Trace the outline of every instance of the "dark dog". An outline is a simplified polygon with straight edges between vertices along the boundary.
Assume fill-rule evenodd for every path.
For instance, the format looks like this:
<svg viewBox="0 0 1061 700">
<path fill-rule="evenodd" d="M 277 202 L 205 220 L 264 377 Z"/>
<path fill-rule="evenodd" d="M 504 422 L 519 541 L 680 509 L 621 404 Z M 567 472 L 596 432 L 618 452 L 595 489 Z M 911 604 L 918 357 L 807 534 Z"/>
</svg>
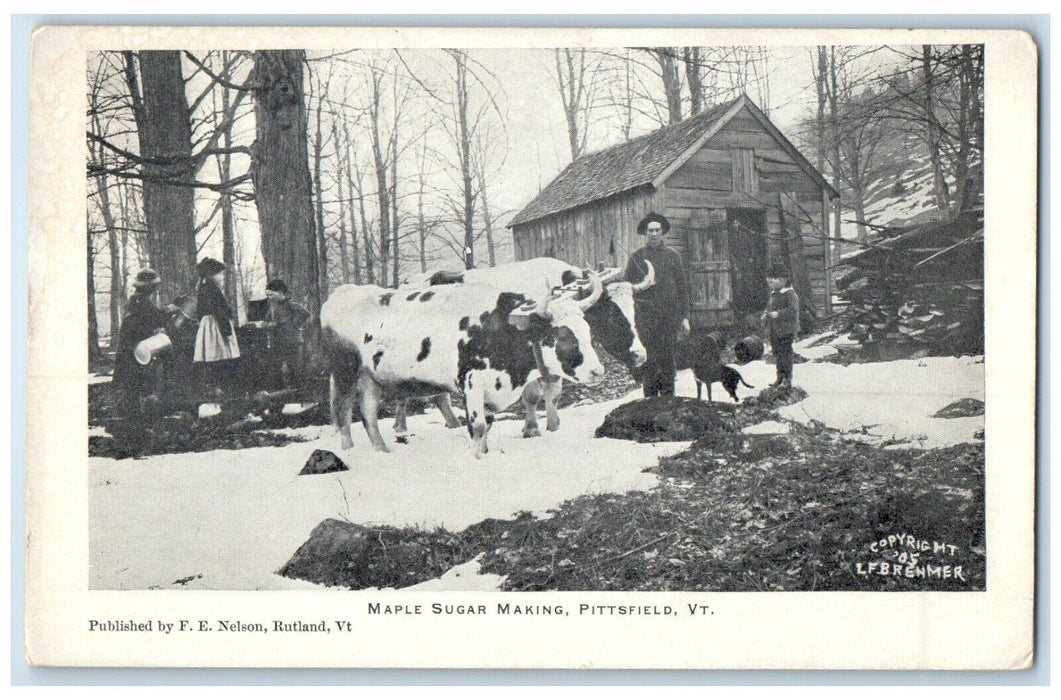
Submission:
<svg viewBox="0 0 1061 700">
<path fill-rule="evenodd" d="M 739 401 L 736 391 L 739 383 L 749 388 L 754 388 L 744 380 L 738 371 L 723 364 L 723 357 L 724 344 L 718 333 L 709 333 L 696 338 L 692 343 L 693 347 L 686 349 L 687 353 L 693 355 L 691 364 L 697 385 L 697 399 L 701 401 L 702 393 L 702 384 L 707 386 L 708 401 L 712 400 L 712 383 L 720 381 L 734 401 Z"/>
<path fill-rule="evenodd" d="M 737 370 L 725 365 L 718 364 L 712 367 L 694 367 L 694 374 L 697 386 L 697 399 L 701 401 L 702 385 L 707 385 L 708 402 L 712 400 L 712 383 L 717 381 L 722 383 L 725 389 L 735 402 L 739 401 L 736 391 L 739 383 L 749 388 L 755 388 L 744 381 L 742 376 Z"/>
<path fill-rule="evenodd" d="M 755 388 L 746 382 L 738 371 L 724 364 L 724 360 L 732 361 L 732 355 L 725 353 L 725 342 L 721 331 L 695 332 L 680 341 L 676 346 L 675 355 L 677 369 L 692 368 L 697 386 L 697 399 L 702 400 L 702 385 L 707 384 L 708 400 L 712 400 L 712 383 L 721 382 L 734 401 L 739 401 L 736 392 L 739 383 L 750 388 Z"/>
</svg>

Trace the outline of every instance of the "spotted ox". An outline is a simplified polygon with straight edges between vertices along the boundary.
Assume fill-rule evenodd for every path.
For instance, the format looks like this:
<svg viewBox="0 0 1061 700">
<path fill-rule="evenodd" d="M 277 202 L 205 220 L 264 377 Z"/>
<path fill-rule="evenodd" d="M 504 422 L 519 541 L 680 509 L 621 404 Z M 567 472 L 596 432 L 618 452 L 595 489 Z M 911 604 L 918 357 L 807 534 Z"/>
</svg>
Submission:
<svg viewBox="0 0 1061 700">
<path fill-rule="evenodd" d="M 530 296 L 496 289 L 490 285 L 460 284 L 415 291 L 349 285 L 337 288 L 320 311 L 323 339 L 331 367 L 331 416 L 341 435 L 343 450 L 352 447 L 350 427 L 354 399 L 359 397 L 361 418 L 374 449 L 388 451 L 377 424 L 378 403 L 384 395 L 398 399 L 459 391 L 463 395 L 469 430 L 478 456 L 487 451 L 486 438 L 494 413 L 518 401 L 527 383 L 544 374 L 593 385 L 602 379 L 605 371 L 592 347 L 590 331 L 583 314 L 583 303 L 568 297 L 546 298 L 535 304 Z M 593 302 L 601 294 L 601 283 L 595 280 Z"/>
<path fill-rule="evenodd" d="M 542 291 L 545 286 L 555 284 L 567 285 L 576 281 L 585 274 L 582 269 L 552 258 L 539 258 L 495 267 L 455 272 L 438 271 L 426 273 L 405 283 L 411 289 L 468 283 L 490 285 L 497 288 L 532 296 Z M 593 338 L 607 352 L 632 369 L 640 366 L 646 361 L 646 351 L 637 334 L 633 299 L 634 285 L 623 281 L 610 281 L 605 284 L 603 293 L 594 303 L 586 305 L 585 316 Z M 526 416 L 523 434 L 527 438 L 540 435 L 536 412 L 539 402 L 544 398 L 547 415 L 547 430 L 554 431 L 559 428 L 558 403 L 562 386 L 560 377 L 537 379 L 528 383 L 523 394 Z M 449 405 L 449 396 L 434 396 L 433 400 L 442 412 L 448 427 L 460 425 Z M 401 433 L 406 431 L 405 405 L 403 401 L 396 408 L 395 431 Z M 654 271 L 650 272 L 637 288 L 644 288 L 654 283 Z"/>
</svg>

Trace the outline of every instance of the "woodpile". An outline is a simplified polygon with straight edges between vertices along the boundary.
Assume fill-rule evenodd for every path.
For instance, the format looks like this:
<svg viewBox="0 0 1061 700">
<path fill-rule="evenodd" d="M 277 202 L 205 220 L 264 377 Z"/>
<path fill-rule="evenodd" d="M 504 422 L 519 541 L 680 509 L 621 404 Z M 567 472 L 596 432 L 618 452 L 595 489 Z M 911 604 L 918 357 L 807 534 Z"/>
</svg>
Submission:
<svg viewBox="0 0 1061 700">
<path fill-rule="evenodd" d="M 977 210 L 964 213 L 954 221 L 923 224 L 877 242 L 842 259 L 842 266 L 850 269 L 837 280 L 837 291 L 851 303 L 840 316 L 841 326 L 865 348 L 876 348 L 889 357 L 982 354 L 984 350 L 983 233 L 983 211 Z"/>
</svg>

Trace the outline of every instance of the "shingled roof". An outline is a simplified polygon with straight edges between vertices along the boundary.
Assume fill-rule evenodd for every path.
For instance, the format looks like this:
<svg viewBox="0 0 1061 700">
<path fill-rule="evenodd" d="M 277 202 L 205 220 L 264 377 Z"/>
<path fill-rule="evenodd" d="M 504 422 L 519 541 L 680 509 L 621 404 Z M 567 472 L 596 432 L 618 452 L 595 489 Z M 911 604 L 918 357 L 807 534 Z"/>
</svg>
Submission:
<svg viewBox="0 0 1061 700">
<path fill-rule="evenodd" d="M 508 228 L 530 222 L 649 184 L 657 184 L 654 180 L 689 157 L 704 137 L 714 133 L 744 106 L 748 106 L 753 114 L 758 117 L 763 114 L 745 94 L 735 99 L 715 106 L 697 115 L 642 136 L 606 149 L 585 155 L 571 163 L 510 221 Z M 822 185 L 831 191 L 827 183 L 766 118 L 761 116 L 770 131 Z"/>
</svg>

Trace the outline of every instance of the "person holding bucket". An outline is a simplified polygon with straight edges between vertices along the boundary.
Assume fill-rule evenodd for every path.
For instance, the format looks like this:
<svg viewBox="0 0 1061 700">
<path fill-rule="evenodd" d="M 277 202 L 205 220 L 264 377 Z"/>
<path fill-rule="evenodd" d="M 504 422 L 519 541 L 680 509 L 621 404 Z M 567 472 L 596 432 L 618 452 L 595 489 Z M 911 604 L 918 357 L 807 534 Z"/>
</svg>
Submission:
<svg viewBox="0 0 1061 700">
<path fill-rule="evenodd" d="M 193 361 L 202 373 L 204 382 L 214 386 L 220 383 L 224 374 L 230 371 L 231 361 L 239 358 L 240 353 L 233 320 L 233 315 L 223 291 L 226 266 L 218 260 L 208 257 L 198 263 L 197 272 L 199 279 L 197 291 L 197 312 L 200 318 L 194 349 Z"/>
<path fill-rule="evenodd" d="M 269 281 L 266 287 L 266 294 L 269 301 L 267 319 L 259 325 L 269 330 L 269 346 L 276 378 L 285 389 L 297 386 L 301 377 L 301 366 L 300 355 L 302 340 L 301 334 L 303 328 L 311 318 L 311 314 L 302 306 L 292 301 L 288 286 L 283 280 L 275 279 Z"/>
<path fill-rule="evenodd" d="M 760 318 L 766 324 L 775 359 L 777 380 L 771 385 L 791 390 L 793 370 L 793 340 L 800 330 L 800 304 L 798 296 L 789 281 L 789 273 L 783 264 L 776 262 L 771 265 L 767 278 L 770 293 L 766 309 Z"/>
<path fill-rule="evenodd" d="M 158 363 L 151 362 L 153 355 L 152 348 L 161 349 L 168 341 L 163 332 L 171 316 L 156 305 L 155 298 L 162 280 L 154 270 L 144 269 L 137 273 L 133 283 L 134 291 L 127 304 L 126 311 L 119 330 L 113 384 L 120 393 L 120 404 L 124 413 L 131 414 L 139 409 L 140 400 L 156 392 L 158 385 Z"/>
</svg>

